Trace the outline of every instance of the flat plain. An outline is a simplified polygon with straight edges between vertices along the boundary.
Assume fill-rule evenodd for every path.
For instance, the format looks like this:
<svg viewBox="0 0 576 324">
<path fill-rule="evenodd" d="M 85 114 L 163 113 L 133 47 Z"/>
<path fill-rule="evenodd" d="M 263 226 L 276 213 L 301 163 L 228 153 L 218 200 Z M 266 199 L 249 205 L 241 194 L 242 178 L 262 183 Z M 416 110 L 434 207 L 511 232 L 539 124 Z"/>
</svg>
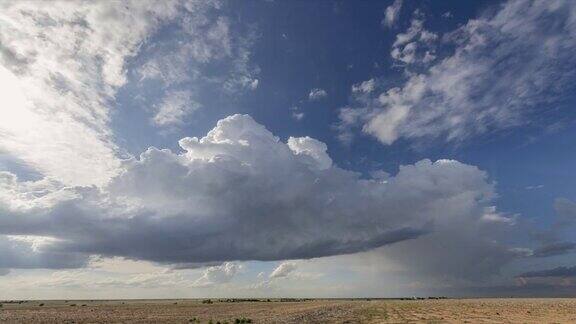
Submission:
<svg viewBox="0 0 576 324">
<path fill-rule="evenodd" d="M 228 301 L 213 299 L 211 304 L 202 303 L 202 300 L 110 300 L 40 301 L 2 302 L 0 309 L 0 322 L 17 323 L 214 323 L 332 323 L 576 323 L 576 298 L 524 299 L 462 299 L 390 300 L 364 300 L 324 299 L 289 301 L 272 300 L 250 301 Z"/>
</svg>

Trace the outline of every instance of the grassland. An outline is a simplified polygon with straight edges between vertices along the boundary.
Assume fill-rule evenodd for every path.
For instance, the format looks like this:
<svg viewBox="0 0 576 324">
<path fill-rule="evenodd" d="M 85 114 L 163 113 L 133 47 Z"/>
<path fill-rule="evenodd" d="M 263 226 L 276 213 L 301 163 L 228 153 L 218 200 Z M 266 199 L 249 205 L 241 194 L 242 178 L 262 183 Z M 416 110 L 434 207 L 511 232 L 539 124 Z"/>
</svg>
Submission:
<svg viewBox="0 0 576 324">
<path fill-rule="evenodd" d="M 318 300 L 283 301 L 277 300 L 246 301 L 214 300 L 210 304 L 199 300 L 168 300 L 48 301 L 3 302 L 0 311 L 0 322 L 31 323 L 217 323 L 359 323 L 576 323 L 576 299 L 456 299 L 434 300 Z"/>
</svg>

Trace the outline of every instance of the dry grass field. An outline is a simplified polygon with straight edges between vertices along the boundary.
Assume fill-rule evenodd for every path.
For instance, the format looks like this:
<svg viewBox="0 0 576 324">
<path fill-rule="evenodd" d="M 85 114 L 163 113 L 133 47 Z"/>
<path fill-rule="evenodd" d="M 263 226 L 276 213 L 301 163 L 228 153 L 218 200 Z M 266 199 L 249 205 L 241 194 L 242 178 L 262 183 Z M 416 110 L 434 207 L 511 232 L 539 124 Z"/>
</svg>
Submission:
<svg viewBox="0 0 576 324">
<path fill-rule="evenodd" d="M 216 300 L 211 304 L 205 304 L 198 300 L 141 300 L 119 301 L 29 301 L 18 303 L 4 303 L 0 309 L 0 322 L 17 323 L 214 323 L 233 323 L 237 322 L 250 323 L 576 323 L 576 299 L 449 299 L 445 300 L 314 300 L 290 302 L 271 301 L 251 302 L 221 302 Z"/>
</svg>

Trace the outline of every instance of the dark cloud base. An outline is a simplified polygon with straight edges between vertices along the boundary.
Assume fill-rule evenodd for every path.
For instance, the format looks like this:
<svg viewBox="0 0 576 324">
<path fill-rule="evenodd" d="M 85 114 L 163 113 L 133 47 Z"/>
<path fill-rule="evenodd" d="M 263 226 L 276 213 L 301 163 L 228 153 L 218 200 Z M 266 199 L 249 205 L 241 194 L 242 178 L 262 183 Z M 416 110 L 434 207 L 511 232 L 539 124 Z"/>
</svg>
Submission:
<svg viewBox="0 0 576 324">
<path fill-rule="evenodd" d="M 334 166 L 326 152 L 326 145 L 311 138 L 292 138 L 285 144 L 247 115 L 234 115 L 218 122 L 217 126 L 202 139 L 186 138 L 179 142 L 185 152 L 176 154 L 168 150 L 149 149 L 139 157 L 125 162 L 119 176 L 104 188 L 86 187 L 67 187 L 44 183 L 44 195 L 29 196 L 30 186 L 9 175 L 3 178 L 10 190 L 21 193 L 22 201 L 6 201 L 1 205 L 0 234 L 48 236 L 57 240 L 36 249 L 37 261 L 28 266 L 52 268 L 82 266 L 84 259 L 76 257 L 90 255 L 115 256 L 178 265 L 244 260 L 264 260 L 304 259 L 366 251 L 399 242 L 417 239 L 439 230 L 454 220 L 463 226 L 476 226 L 484 214 L 494 189 L 486 174 L 475 167 L 449 160 L 433 162 L 424 160 L 412 165 L 402 166 L 396 175 L 387 179 L 362 179 L 360 175 Z M 19 261 L 1 265 L 5 268 L 27 267 Z M 33 183 L 36 191 L 43 183 Z"/>
</svg>

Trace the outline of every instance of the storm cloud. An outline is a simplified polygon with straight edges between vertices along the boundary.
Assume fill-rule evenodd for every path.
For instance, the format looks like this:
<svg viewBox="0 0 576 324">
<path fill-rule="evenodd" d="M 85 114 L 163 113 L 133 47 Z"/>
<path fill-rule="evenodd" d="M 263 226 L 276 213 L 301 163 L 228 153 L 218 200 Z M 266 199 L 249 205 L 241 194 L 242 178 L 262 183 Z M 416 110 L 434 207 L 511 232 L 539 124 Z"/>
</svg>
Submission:
<svg viewBox="0 0 576 324">
<path fill-rule="evenodd" d="M 534 278 L 557 277 L 572 277 L 576 276 L 576 266 L 568 267 L 561 266 L 555 268 L 536 271 L 525 272 L 525 273 L 518 275 L 518 277 L 529 278 Z"/>
<path fill-rule="evenodd" d="M 120 174 L 105 187 L 67 187 L 45 180 L 34 182 L 19 181 L 14 175 L 3 173 L 0 221 L 0 235 L 30 235 L 54 238 L 41 246 L 38 253 L 50 253 L 50 262 L 61 262 L 60 267 L 71 266 L 68 255 L 91 255 L 116 256 L 174 264 L 242 260 L 269 260 L 302 259 L 359 252 L 398 242 L 417 238 L 434 231 L 435 224 L 460 220 L 480 220 L 494 193 L 486 173 L 473 166 L 450 160 L 429 161 L 423 160 L 413 165 L 401 166 L 397 174 L 386 179 L 364 179 L 358 174 L 333 165 L 323 143 L 311 138 L 290 138 L 286 144 L 247 115 L 234 115 L 222 120 L 203 138 L 185 138 L 179 141 L 183 153 L 150 148 L 139 157 L 124 161 Z M 1 267 L 22 267 L 19 262 Z M 37 267 L 48 267 L 54 264 L 42 263 Z"/>
</svg>

